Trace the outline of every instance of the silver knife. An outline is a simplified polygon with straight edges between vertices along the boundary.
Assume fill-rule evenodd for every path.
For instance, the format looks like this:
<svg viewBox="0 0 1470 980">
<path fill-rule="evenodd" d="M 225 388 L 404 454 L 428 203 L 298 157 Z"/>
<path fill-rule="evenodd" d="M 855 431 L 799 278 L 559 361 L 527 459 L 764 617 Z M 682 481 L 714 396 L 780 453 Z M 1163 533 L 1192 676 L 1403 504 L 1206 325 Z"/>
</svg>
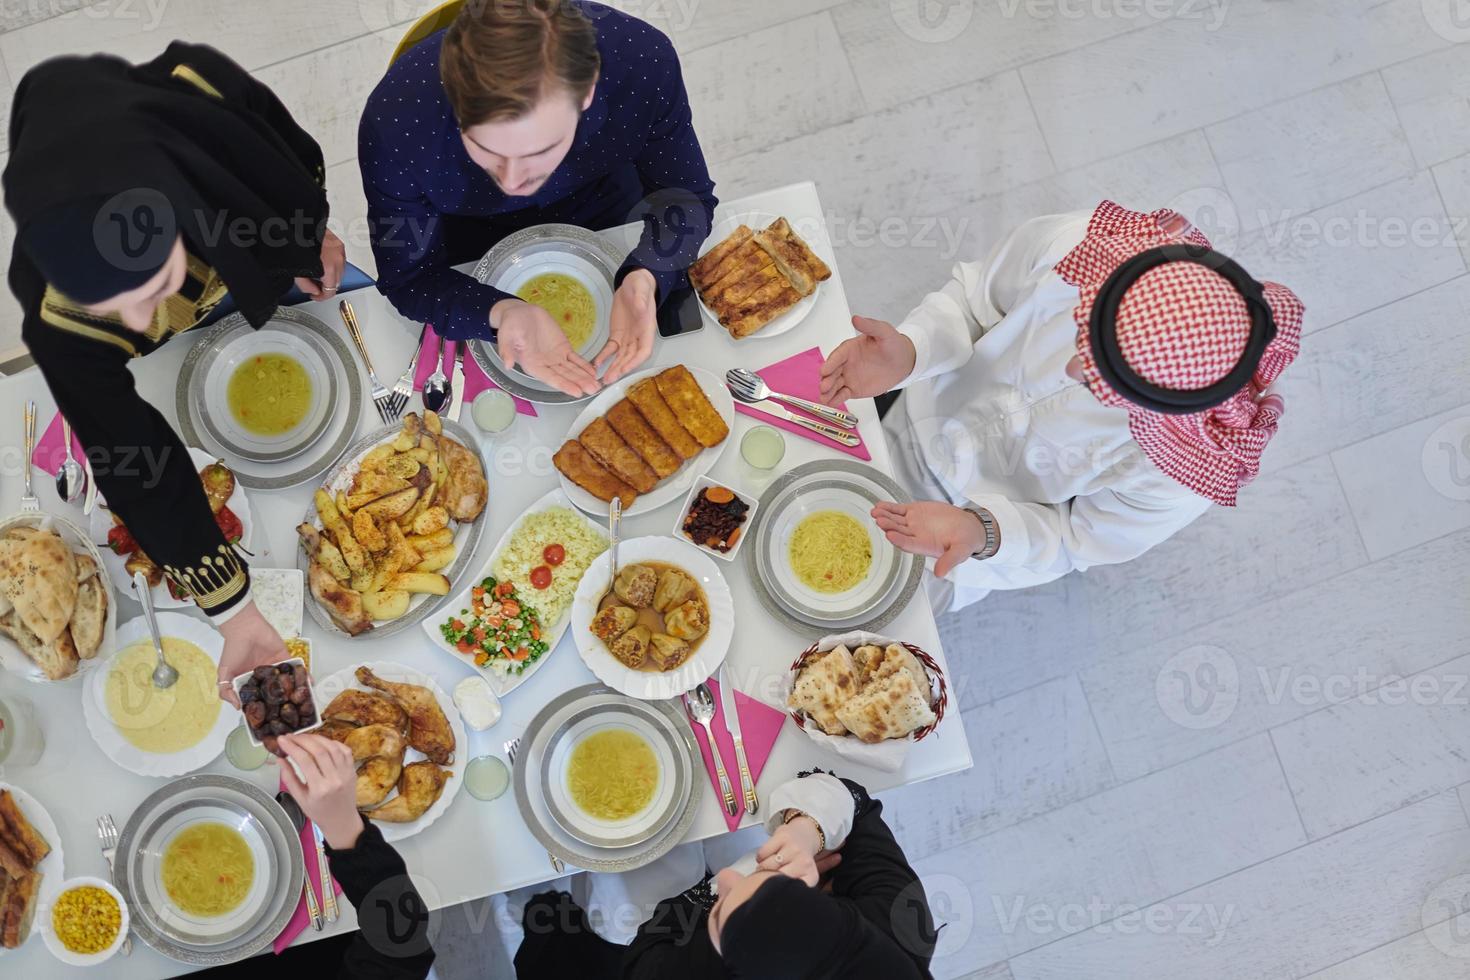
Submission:
<svg viewBox="0 0 1470 980">
<path fill-rule="evenodd" d="M 86 483 L 83 511 L 84 516 L 89 516 L 96 507 L 98 492 L 95 478 L 89 460 L 84 456 L 82 462 Z"/>
<path fill-rule="evenodd" d="M 450 403 L 442 414 L 454 422 L 459 420 L 465 400 L 464 393 L 465 375 L 464 377 L 463 359 L 467 341 L 455 341 L 454 350 L 449 380 L 450 387 L 449 394 Z"/>
<path fill-rule="evenodd" d="M 793 412 L 768 399 L 755 402 L 746 402 L 758 411 L 795 424 L 811 430 L 848 447 L 856 447 L 860 442 L 860 438 L 857 434 Z"/>
<path fill-rule="evenodd" d="M 341 916 L 329 864 L 325 851 L 324 837 L 319 827 L 313 821 L 312 829 L 315 840 L 319 874 L 322 890 L 322 901 L 324 917 L 329 922 L 336 922 Z"/>
<path fill-rule="evenodd" d="M 752 775 L 743 744 L 742 732 L 732 686 L 729 681 L 723 662 L 719 668 L 717 680 L 719 685 L 724 720 L 734 746 L 746 811 L 753 815 L 758 812 L 759 802 Z"/>
</svg>

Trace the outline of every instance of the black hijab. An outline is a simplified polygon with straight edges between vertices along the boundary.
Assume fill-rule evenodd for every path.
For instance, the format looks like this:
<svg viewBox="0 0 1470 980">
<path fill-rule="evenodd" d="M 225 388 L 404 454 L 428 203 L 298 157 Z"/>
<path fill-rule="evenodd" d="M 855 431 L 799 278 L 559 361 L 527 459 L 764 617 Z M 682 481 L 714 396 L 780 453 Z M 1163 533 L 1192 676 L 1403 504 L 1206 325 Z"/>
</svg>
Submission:
<svg viewBox="0 0 1470 980">
<path fill-rule="evenodd" d="M 224 55 L 205 46 L 174 42 L 162 56 L 138 67 L 112 56 L 63 57 L 44 62 L 27 73 L 17 86 L 10 127 L 10 160 L 3 177 L 5 203 L 18 229 L 10 283 L 28 312 L 48 282 L 73 299 L 92 302 L 143 283 L 158 269 L 179 232 L 189 250 L 218 271 L 240 311 L 257 327 L 267 320 L 295 276 L 320 277 L 320 251 L 327 215 L 321 151 L 269 90 Z M 175 77 L 176 68 L 197 82 Z"/>
</svg>

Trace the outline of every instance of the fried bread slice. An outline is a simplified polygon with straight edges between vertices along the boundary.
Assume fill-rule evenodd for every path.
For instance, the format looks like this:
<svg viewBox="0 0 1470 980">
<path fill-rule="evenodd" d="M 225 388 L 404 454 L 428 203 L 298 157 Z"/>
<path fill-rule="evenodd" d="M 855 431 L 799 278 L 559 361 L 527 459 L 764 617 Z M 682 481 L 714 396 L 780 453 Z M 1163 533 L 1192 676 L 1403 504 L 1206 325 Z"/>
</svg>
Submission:
<svg viewBox="0 0 1470 980">
<path fill-rule="evenodd" d="M 647 378 L 631 386 L 626 393 L 627 400 L 631 402 L 650 425 L 681 459 L 690 459 L 702 450 L 702 446 L 680 421 L 661 393 L 653 378 Z"/>
<path fill-rule="evenodd" d="M 729 435 L 728 425 L 710 401 L 691 372 L 683 365 L 676 365 L 660 372 L 654 379 L 660 393 L 681 423 L 700 444 L 706 448 L 718 445 Z"/>
<path fill-rule="evenodd" d="M 636 491 L 606 469 L 576 439 L 568 439 L 553 457 L 554 464 L 559 471 L 574 483 L 600 500 L 609 501 L 615 497 L 620 498 L 623 508 L 629 508 L 638 495 Z"/>
<path fill-rule="evenodd" d="M 681 459 L 669 445 L 652 427 L 633 404 L 625 398 L 616 403 L 607 413 L 606 418 L 611 426 L 648 465 L 659 479 L 666 478 L 678 470 L 682 463 Z"/>
<path fill-rule="evenodd" d="M 609 471 L 640 494 L 649 492 L 657 485 L 659 478 L 653 470 L 612 427 L 605 417 L 598 417 L 587 425 L 578 438 L 579 442 Z"/>
</svg>

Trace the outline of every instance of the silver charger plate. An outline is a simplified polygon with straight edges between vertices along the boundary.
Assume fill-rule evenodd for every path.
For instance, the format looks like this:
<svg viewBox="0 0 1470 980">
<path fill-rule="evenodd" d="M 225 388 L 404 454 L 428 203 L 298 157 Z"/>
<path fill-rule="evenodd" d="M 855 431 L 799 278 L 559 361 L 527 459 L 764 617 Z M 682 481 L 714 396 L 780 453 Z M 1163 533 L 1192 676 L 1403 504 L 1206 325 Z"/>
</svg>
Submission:
<svg viewBox="0 0 1470 980">
<path fill-rule="evenodd" d="M 818 635 L 855 630 L 876 631 L 891 622 L 909 603 L 917 592 L 925 568 L 922 556 L 899 554 L 894 569 L 872 600 L 845 614 L 818 613 L 781 588 L 769 557 L 770 535 L 781 509 L 777 506 L 798 484 L 814 481 L 822 486 L 846 483 L 852 491 L 867 500 L 871 493 L 851 480 L 843 480 L 844 474 L 858 477 L 883 489 L 889 500 L 906 503 L 911 499 L 897 483 L 873 467 L 856 461 L 823 459 L 796 466 L 772 483 L 760 497 L 753 526 L 747 533 L 755 537 L 744 550 L 748 578 L 762 606 L 785 625 L 803 634 Z"/>
<path fill-rule="evenodd" d="M 546 741 L 546 749 L 541 756 L 541 786 L 545 803 L 552 817 L 565 832 L 589 845 L 602 848 L 617 849 L 639 845 L 659 836 L 680 813 L 688 794 L 688 782 L 693 776 L 680 741 L 681 732 L 670 726 L 668 718 L 653 705 L 631 700 L 626 704 L 606 703 L 590 705 L 566 716 Z M 665 742 L 673 756 L 672 793 L 664 809 L 654 817 L 646 832 L 619 836 L 601 836 L 579 828 L 576 821 L 559 806 L 555 793 L 545 792 L 556 775 L 552 771 L 552 761 L 557 746 L 573 726 L 592 717 L 616 725 L 616 715 L 623 713 L 638 716 L 651 724 Z"/>
<path fill-rule="evenodd" d="M 252 784 L 231 776 L 203 774 L 177 778 L 142 801 L 122 830 L 115 858 L 115 884 L 131 909 L 131 931 L 162 955 L 192 966 L 216 966 L 240 961 L 268 949 L 293 916 L 303 886 L 304 863 L 297 833 L 280 804 Z M 221 925 L 191 919 L 180 911 L 167 906 L 155 869 L 170 836 L 197 816 L 198 820 L 231 820 L 265 854 L 265 867 L 257 860 L 256 881 L 245 904 L 253 909 L 246 919 Z"/>
<path fill-rule="evenodd" d="M 404 616 L 378 624 L 359 636 L 363 639 L 390 637 L 419 623 L 469 586 L 468 579 L 480 567 L 473 561 L 486 525 L 486 510 L 474 521 L 456 526 L 455 544 L 457 549 L 454 561 L 441 571 L 451 582 L 447 596 L 419 595 Z M 402 430 L 401 424 L 396 423 L 366 434 L 339 456 L 320 483 L 331 492 L 345 488 L 358 467 L 363 456 L 377 445 L 389 441 Z M 477 437 L 457 422 L 441 417 L 442 430 L 460 443 L 479 460 L 482 470 L 488 479 L 489 469 L 480 450 Z M 306 604 L 314 621 L 327 632 L 343 638 L 351 638 L 332 622 L 329 615 L 308 590 Z M 302 548 L 296 547 L 297 567 L 309 578 L 310 559 Z M 321 524 L 313 503 L 309 504 L 302 520 L 319 528 Z"/>
<path fill-rule="evenodd" d="M 533 719 L 526 729 L 512 777 L 517 806 L 531 833 L 547 851 L 567 863 L 584 870 L 614 872 L 633 870 L 657 860 L 682 841 L 694 820 L 704 780 L 691 778 L 686 803 L 676 819 L 645 844 L 635 847 L 608 849 L 581 844 L 557 828 L 548 828 L 533 806 L 532 792 L 544 808 L 543 788 L 527 778 L 528 771 L 540 774 L 539 755 L 548 739 L 550 723 L 578 702 L 626 703 L 631 700 L 604 685 L 594 684 L 569 690 L 550 701 Z M 639 702 L 661 713 L 671 722 L 688 757 L 691 772 L 702 772 L 702 759 L 684 714 L 669 701 Z"/>
<path fill-rule="evenodd" d="M 624 257 L 600 234 L 575 225 L 550 223 L 527 228 L 507 236 L 490 249 L 474 268 L 472 275 L 479 282 L 491 285 L 513 280 L 516 269 L 549 253 L 560 253 L 571 258 L 580 269 L 594 269 L 604 277 L 607 290 L 611 295 L 614 279 Z M 485 373 L 499 386 L 509 393 L 534 403 L 549 404 L 566 404 L 580 402 L 592 397 L 568 395 L 516 368 L 506 369 L 494 345 L 488 341 L 476 339 L 469 342 L 470 352 Z M 608 327 L 605 311 L 600 311 L 600 321 L 594 333 L 593 352 L 600 346 L 595 340 L 606 337 Z"/>
<path fill-rule="evenodd" d="M 344 340 L 319 319 L 296 308 L 281 307 L 272 315 L 271 323 L 288 324 L 300 334 L 308 335 L 320 348 L 330 352 L 328 362 L 333 378 L 332 401 L 326 410 L 326 426 L 302 453 L 293 455 L 296 465 L 289 460 L 264 461 L 238 455 L 216 437 L 215 427 L 205 423 L 203 387 L 211 364 L 222 352 L 224 343 L 240 329 L 252 329 L 241 314 L 234 314 L 205 329 L 185 356 L 176 387 L 176 414 L 182 440 L 222 458 L 243 486 L 253 489 L 274 490 L 297 486 L 319 475 L 343 453 L 356 433 L 362 402 L 362 381 L 358 366 Z M 336 382 L 345 379 L 345 386 Z"/>
</svg>

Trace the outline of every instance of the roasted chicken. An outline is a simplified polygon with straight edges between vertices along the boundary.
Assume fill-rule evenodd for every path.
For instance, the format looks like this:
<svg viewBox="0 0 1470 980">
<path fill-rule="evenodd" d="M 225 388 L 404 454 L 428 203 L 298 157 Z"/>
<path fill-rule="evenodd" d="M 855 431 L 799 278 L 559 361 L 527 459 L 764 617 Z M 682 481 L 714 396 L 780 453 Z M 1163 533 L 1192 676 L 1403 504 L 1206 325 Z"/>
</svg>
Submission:
<svg viewBox="0 0 1470 980">
<path fill-rule="evenodd" d="M 429 760 L 440 765 L 447 765 L 452 762 L 455 749 L 455 736 L 446 716 L 437 699 L 429 689 L 421 686 L 384 680 L 378 677 L 365 665 L 356 669 L 356 677 L 359 683 L 384 692 L 394 697 L 407 713 L 409 720 L 408 745 L 424 754 Z"/>
<path fill-rule="evenodd" d="M 409 718 L 403 707 L 394 698 L 355 689 L 349 689 L 336 696 L 322 713 L 322 717 L 329 722 L 339 722 L 354 726 L 387 725 L 402 733 L 408 732 Z"/>
<path fill-rule="evenodd" d="M 431 761 L 420 761 L 405 766 L 398 781 L 398 794 L 387 802 L 364 813 L 370 819 L 383 822 L 404 823 L 418 819 L 439 799 L 445 784 L 452 774 Z"/>
</svg>

